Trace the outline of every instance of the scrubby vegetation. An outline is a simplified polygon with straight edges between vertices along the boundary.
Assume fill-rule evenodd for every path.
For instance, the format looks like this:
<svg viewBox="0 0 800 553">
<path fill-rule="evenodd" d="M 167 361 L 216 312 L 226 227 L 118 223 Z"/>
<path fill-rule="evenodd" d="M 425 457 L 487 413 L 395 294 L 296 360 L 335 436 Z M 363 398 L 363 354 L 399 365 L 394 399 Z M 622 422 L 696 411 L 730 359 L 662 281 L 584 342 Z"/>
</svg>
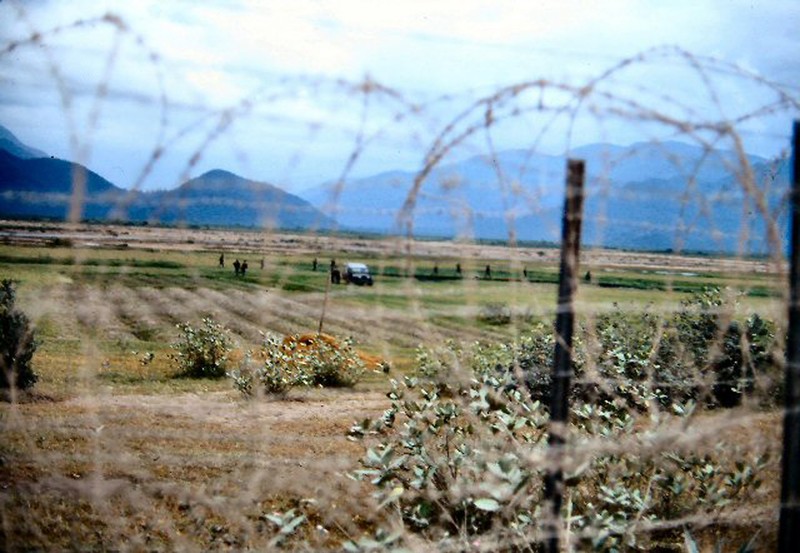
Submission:
<svg viewBox="0 0 800 553">
<path fill-rule="evenodd" d="M 400 525 L 420 534 L 440 548 L 459 550 L 477 542 L 492 550 L 526 550 L 531 544 L 543 542 L 546 505 L 543 498 L 544 481 L 551 457 L 547 445 L 547 413 L 540 402 L 532 401 L 506 378 L 482 374 L 464 385 L 444 390 L 429 382 L 412 377 L 396 384 L 390 395 L 392 404 L 380 420 L 359 423 L 350 432 L 355 435 L 378 435 L 377 442 L 371 444 L 355 476 L 369 481 L 375 489 L 378 502 L 385 516 L 384 529 Z M 770 458 L 763 452 L 747 451 L 733 440 L 718 440 L 698 451 L 681 440 L 682 431 L 693 412 L 693 405 L 676 406 L 672 415 L 665 413 L 649 420 L 648 430 L 660 437 L 651 441 L 642 429 L 645 420 L 606 400 L 595 406 L 585 403 L 573 408 L 570 445 L 563 458 L 567 489 L 564 516 L 577 549 L 595 548 L 605 550 L 680 545 L 683 539 L 680 520 L 699 520 L 709 512 L 747 503 L 762 485 L 759 476 Z"/>
<path fill-rule="evenodd" d="M 180 333 L 178 339 L 171 345 L 173 352 L 169 355 L 178 368 L 180 375 L 195 378 L 219 378 L 225 376 L 227 367 L 228 358 L 233 348 L 232 341 L 223 325 L 218 323 L 209 317 L 204 317 L 199 327 L 195 327 L 188 323 L 180 323 L 176 325 Z"/>
<path fill-rule="evenodd" d="M 325 326 L 336 337 L 354 334 L 373 359 L 340 338 L 314 346 L 297 329 L 316 328 L 322 295 L 294 290 L 297 283 L 324 291 L 326 272 L 313 272 L 307 258 L 276 255 L 244 281 L 217 266 L 218 253 L 103 249 L 47 250 L 5 247 L 5 271 L 19 281 L 16 307 L 25 309 L 43 342 L 32 359 L 38 376 L 35 394 L 19 395 L 26 405 L 4 404 L 1 449 L 6 549 L 291 550 L 541 550 L 544 474 L 551 465 L 546 422 L 553 348 L 551 286 L 495 280 L 431 281 L 384 278 L 371 290 L 334 289 Z M 744 297 L 734 309 L 727 292 L 710 291 L 678 305 L 685 295 L 598 286 L 593 283 L 581 289 L 570 433 L 565 455 L 564 527 L 571 549 L 692 550 L 690 534 L 701 550 L 712 550 L 719 535 L 726 540 L 721 550 L 737 549 L 755 535 L 754 550 L 773 550 L 780 477 L 780 410 L 772 408 L 782 389 L 774 352 L 782 347 L 781 329 L 751 311 L 773 315 L 785 307 L 773 299 Z M 202 316 L 211 317 L 231 347 L 224 365 L 241 391 L 254 397 L 290 395 L 286 401 L 239 401 L 229 379 L 173 378 L 193 365 L 169 344 L 185 338 L 180 321 L 188 321 L 195 340 L 201 341 Z M 696 280 L 727 284 L 746 293 L 752 283 L 722 270 L 715 276 Z M 360 375 L 359 360 L 368 368 L 356 390 L 320 389 L 321 385 L 347 385 Z M 783 291 L 783 279 L 753 271 L 753 278 Z M 383 359 L 392 360 L 393 389 L 380 370 Z M 484 264 L 466 260 L 464 274 L 479 273 Z M 352 357 L 351 374 L 334 360 Z M 326 351 L 313 363 L 307 359 L 314 348 Z M 353 434 L 365 442 L 346 440 L 354 420 Z M 253 350 L 240 364 L 242 350 Z M 503 267 L 493 259 L 493 274 Z M 741 402 L 741 409 L 720 409 Z"/>
<path fill-rule="evenodd" d="M 352 387 L 359 381 L 365 370 L 365 365 L 349 339 L 341 342 L 328 335 L 294 335 L 282 338 L 273 335 L 267 336 L 257 357 L 264 360 L 260 366 L 254 366 L 253 356 L 248 356 L 242 366 L 230 374 L 236 388 L 246 395 L 250 396 L 255 394 L 278 395 L 285 394 L 290 388 L 300 386 L 339 387 Z"/>
<path fill-rule="evenodd" d="M 755 313 L 742 322 L 732 319 L 731 305 L 725 305 L 720 289 L 708 288 L 682 301 L 675 315 L 665 316 L 646 311 L 642 313 L 625 313 L 618 309 L 584 322 L 575 338 L 572 352 L 576 378 L 572 388 L 573 399 L 586 402 L 615 401 L 644 412 L 656 401 L 663 408 L 693 400 L 709 407 L 734 407 L 747 395 L 764 405 L 778 405 L 781 399 L 782 376 L 778 360 L 775 325 Z M 516 386 L 523 381 L 532 399 L 546 402 L 550 395 L 551 363 L 555 340 L 551 326 L 541 322 L 535 324 L 518 339 L 501 343 L 477 343 L 464 347 L 451 341 L 432 349 L 420 348 L 417 353 L 418 374 L 446 384 L 460 368 L 478 374 L 487 373 L 509 378 Z"/>
<path fill-rule="evenodd" d="M 37 376 L 32 368 L 32 358 L 37 347 L 37 343 L 34 333 L 27 315 L 16 307 L 16 292 L 14 282 L 5 278 L 0 285 L 0 388 L 5 389 L 15 388 L 24 390 L 33 387 L 37 380 Z"/>
<path fill-rule="evenodd" d="M 776 399 L 773 326 L 756 315 L 741 323 L 729 319 L 719 290 L 706 290 L 685 301 L 674 316 L 660 319 L 652 314 L 633 315 L 616 312 L 600 317 L 575 340 L 577 382 L 573 389 L 570 437 L 558 463 L 565 473 L 566 488 L 563 515 L 573 548 L 609 550 L 679 547 L 688 539 L 683 531 L 710 513 L 746 506 L 761 486 L 760 476 L 771 461 L 765 449 L 756 449 L 713 431 L 707 444 L 686 441 L 685 433 L 701 408 L 732 407 L 749 395 L 766 404 Z M 379 419 L 362 421 L 351 428 L 351 435 L 367 439 L 367 451 L 356 477 L 371 482 L 384 515 L 383 534 L 401 525 L 421 535 L 440 549 L 525 550 L 546 539 L 547 524 L 544 483 L 548 470 L 555 468 L 553 450 L 548 447 L 547 407 L 554 336 L 542 325 L 513 343 L 459 347 L 452 342 L 437 350 L 419 350 L 419 374 L 392 383 L 391 406 Z"/>
</svg>

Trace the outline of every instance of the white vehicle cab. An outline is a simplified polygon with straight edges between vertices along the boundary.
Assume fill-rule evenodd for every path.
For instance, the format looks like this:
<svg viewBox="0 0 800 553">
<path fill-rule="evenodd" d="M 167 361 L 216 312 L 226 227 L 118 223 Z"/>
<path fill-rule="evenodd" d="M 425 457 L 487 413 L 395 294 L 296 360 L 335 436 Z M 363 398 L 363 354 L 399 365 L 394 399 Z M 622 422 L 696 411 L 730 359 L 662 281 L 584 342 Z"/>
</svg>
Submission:
<svg viewBox="0 0 800 553">
<path fill-rule="evenodd" d="M 373 286 L 373 279 L 369 271 L 369 268 L 364 263 L 347 263 L 345 267 L 344 276 L 345 282 L 360 285 L 364 285 Z"/>
</svg>

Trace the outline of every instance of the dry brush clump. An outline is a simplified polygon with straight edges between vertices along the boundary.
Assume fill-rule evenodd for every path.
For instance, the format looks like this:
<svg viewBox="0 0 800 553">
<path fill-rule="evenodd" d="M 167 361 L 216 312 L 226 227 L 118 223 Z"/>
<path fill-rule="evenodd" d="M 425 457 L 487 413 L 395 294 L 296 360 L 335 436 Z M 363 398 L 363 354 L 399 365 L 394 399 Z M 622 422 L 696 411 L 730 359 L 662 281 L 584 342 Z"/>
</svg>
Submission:
<svg viewBox="0 0 800 553">
<path fill-rule="evenodd" d="M 285 395 L 291 388 L 312 386 L 338 388 L 345 387 L 353 387 L 362 377 L 366 369 L 365 358 L 354 349 L 351 339 L 340 341 L 331 336 L 323 334 L 306 334 L 281 337 L 273 335 L 266 336 L 261 349 L 255 357 L 262 363 L 257 365 L 253 355 L 248 355 L 239 368 L 229 374 L 236 388 L 247 396 L 260 395 Z"/>
</svg>

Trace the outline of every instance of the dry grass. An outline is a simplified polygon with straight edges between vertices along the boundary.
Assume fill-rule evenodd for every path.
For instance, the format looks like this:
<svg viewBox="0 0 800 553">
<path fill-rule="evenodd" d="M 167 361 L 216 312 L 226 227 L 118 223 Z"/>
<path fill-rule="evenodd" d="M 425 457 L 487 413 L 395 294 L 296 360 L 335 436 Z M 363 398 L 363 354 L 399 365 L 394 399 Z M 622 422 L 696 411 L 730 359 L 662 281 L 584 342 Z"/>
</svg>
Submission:
<svg viewBox="0 0 800 553">
<path fill-rule="evenodd" d="M 59 401 L 36 400 L 3 406 L 3 462 L 0 471 L 4 549 L 169 549 L 266 548 L 276 529 L 262 517 L 266 514 L 299 506 L 317 522 L 298 535 L 315 547 L 333 546 L 333 541 L 360 534 L 359 523 L 369 517 L 360 507 L 354 483 L 343 475 L 356 465 L 362 448 L 345 437 L 353 420 L 380 413 L 386 402 L 379 392 L 310 391 L 291 395 L 289 401 L 245 402 L 231 391 L 200 394 L 105 396 L 96 394 Z"/>
</svg>

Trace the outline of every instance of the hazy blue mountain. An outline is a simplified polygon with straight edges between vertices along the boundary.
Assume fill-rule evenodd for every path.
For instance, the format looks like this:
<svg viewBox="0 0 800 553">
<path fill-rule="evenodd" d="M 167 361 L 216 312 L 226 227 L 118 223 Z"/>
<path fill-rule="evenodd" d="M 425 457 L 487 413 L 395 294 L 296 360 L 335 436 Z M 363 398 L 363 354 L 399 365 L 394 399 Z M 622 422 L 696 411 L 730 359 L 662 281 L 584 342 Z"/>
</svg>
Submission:
<svg viewBox="0 0 800 553">
<path fill-rule="evenodd" d="M 54 158 L 35 158 L 23 159 L 0 149 L 0 217 L 67 219 L 73 202 L 79 197 L 78 190 L 82 190 L 81 215 L 82 219 L 164 223 L 175 224 L 295 229 L 328 229 L 334 227 L 334 222 L 304 200 L 269 184 L 251 181 L 222 170 L 214 170 L 187 182 L 174 190 L 142 193 L 123 190 L 82 165 Z"/>
<path fill-rule="evenodd" d="M 751 238 L 746 243 L 747 251 L 763 251 L 764 222 L 755 209 L 746 210 L 742 188 L 735 174 L 738 163 L 732 152 L 712 151 L 676 142 L 634 144 L 626 147 L 598 143 L 573 150 L 569 157 L 585 159 L 587 170 L 584 242 L 588 244 L 640 249 L 738 250 L 745 229 Z M 511 233 L 520 240 L 560 241 L 566 159 L 510 149 L 490 157 L 480 156 L 436 168 L 426 179 L 416 199 L 413 230 L 418 235 L 450 237 L 461 235 L 487 239 L 508 239 Z M 305 198 L 336 217 L 342 228 L 380 232 L 401 232 L 396 219 L 414 183 L 415 172 L 391 172 L 347 182 L 334 202 L 331 196 L 332 185 L 328 183 L 306 192 Z M 763 158 L 749 156 L 759 186 L 768 192 L 766 200 L 772 211 L 782 208 L 788 184 L 788 169 L 785 163 L 774 178 L 769 178 L 770 164 Z M 785 230 L 785 216 L 778 221 Z"/>
<path fill-rule="evenodd" d="M 0 150 L 8 152 L 19 158 L 25 159 L 47 157 L 46 153 L 40 150 L 28 146 L 19 141 L 13 133 L 5 127 L 0 124 Z"/>
<path fill-rule="evenodd" d="M 642 244 L 648 244 L 647 249 L 659 250 L 672 249 L 737 252 L 765 252 L 770 249 L 767 241 L 766 222 L 755 202 L 749 199 L 736 176 L 728 175 L 716 180 L 699 180 L 694 187 L 687 187 L 684 177 L 661 179 L 655 178 L 627 183 L 614 189 L 592 190 L 587 202 L 584 239 L 587 243 L 642 250 Z M 773 177 L 769 163 L 758 163 L 753 168 L 770 217 L 776 219 L 780 235 L 785 238 L 788 227 L 787 198 L 789 177 L 787 164 L 782 165 Z"/>
<path fill-rule="evenodd" d="M 54 158 L 36 158 L 22 159 L 0 149 L 0 216 L 9 217 L 42 217 L 58 219 L 64 219 L 68 216 L 71 203 L 77 196 L 74 188 L 77 183 L 82 183 L 85 201 L 82 210 L 84 218 L 97 219 L 106 219 L 113 207 L 126 193 L 95 173 L 78 164 Z"/>
<path fill-rule="evenodd" d="M 161 193 L 157 196 L 158 204 L 153 211 L 151 217 L 158 221 L 170 224 L 178 223 L 194 225 L 237 226 L 290 229 L 329 229 L 335 223 L 306 201 L 271 184 L 249 180 L 218 168 L 186 182 L 176 189 Z"/>
</svg>

